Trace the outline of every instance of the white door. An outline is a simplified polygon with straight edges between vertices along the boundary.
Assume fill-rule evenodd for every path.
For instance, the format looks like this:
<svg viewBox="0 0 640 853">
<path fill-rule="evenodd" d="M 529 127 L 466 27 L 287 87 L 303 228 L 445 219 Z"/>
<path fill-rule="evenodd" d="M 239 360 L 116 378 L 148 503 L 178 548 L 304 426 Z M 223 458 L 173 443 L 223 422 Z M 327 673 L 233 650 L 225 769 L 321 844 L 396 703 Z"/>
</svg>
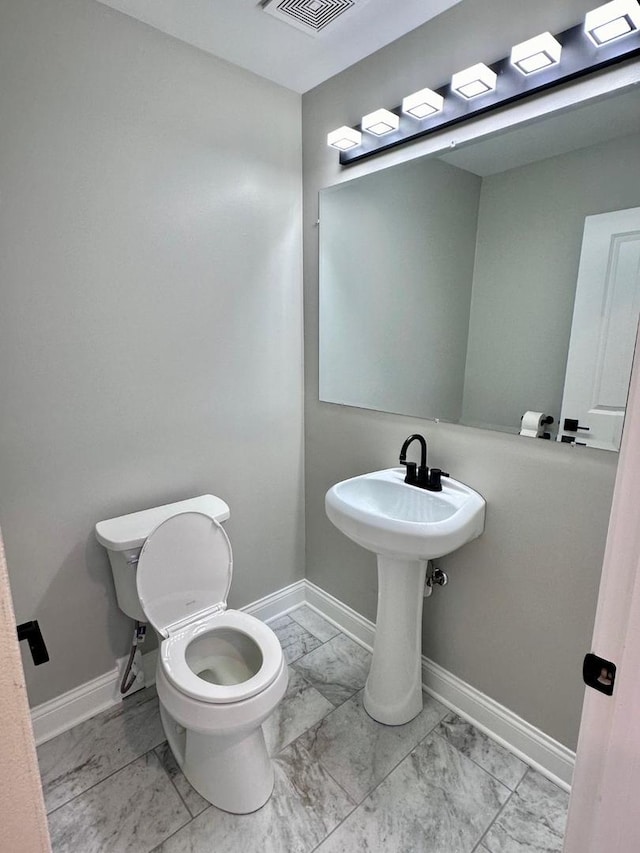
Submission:
<svg viewBox="0 0 640 853">
<path fill-rule="evenodd" d="M 617 669 L 612 696 L 607 696 L 590 688 L 586 689 L 564 848 L 565 853 L 639 853 L 640 845 L 640 675 L 638 663 L 640 659 L 640 530 L 638 497 L 640 493 L 640 352 L 632 378 L 626 422 L 615 487 L 591 650 L 600 657 L 615 664 Z"/>
<path fill-rule="evenodd" d="M 640 207 L 587 217 L 585 222 L 558 438 L 566 437 L 597 448 L 618 450 L 622 433 L 640 306 Z M 581 429 L 568 429 L 564 419 L 576 420 Z"/>
</svg>

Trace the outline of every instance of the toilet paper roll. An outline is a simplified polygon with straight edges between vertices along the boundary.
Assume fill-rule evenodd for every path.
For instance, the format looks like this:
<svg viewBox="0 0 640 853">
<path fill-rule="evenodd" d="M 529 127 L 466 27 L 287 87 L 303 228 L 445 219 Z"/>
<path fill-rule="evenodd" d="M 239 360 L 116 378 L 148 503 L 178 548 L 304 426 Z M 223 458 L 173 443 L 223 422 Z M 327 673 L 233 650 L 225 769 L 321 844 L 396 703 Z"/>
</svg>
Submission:
<svg viewBox="0 0 640 853">
<path fill-rule="evenodd" d="M 522 416 L 520 436 L 537 437 L 541 436 L 544 430 L 544 426 L 543 422 L 546 418 L 545 414 L 541 412 L 528 411 Z"/>
</svg>

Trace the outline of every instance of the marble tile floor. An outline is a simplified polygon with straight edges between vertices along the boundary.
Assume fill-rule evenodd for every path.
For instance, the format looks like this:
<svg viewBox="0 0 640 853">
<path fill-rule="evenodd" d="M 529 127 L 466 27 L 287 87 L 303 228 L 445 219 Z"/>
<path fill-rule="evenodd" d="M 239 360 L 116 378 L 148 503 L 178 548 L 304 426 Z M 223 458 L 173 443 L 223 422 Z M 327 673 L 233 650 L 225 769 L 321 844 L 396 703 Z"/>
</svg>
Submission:
<svg viewBox="0 0 640 853">
<path fill-rule="evenodd" d="M 306 605 L 270 624 L 279 636 L 289 667 L 289 686 L 285 697 L 263 729 L 275 766 L 276 781 L 273 795 L 264 807 L 252 815 L 231 815 L 212 806 L 190 787 L 167 746 L 159 720 L 157 698 L 153 688 L 134 694 L 117 706 L 38 747 L 38 754 L 54 853 L 312 853 L 561 853 L 568 795 L 466 722 L 426 695 L 422 714 L 404 726 L 385 727 L 370 719 L 361 704 L 370 655 Z"/>
</svg>

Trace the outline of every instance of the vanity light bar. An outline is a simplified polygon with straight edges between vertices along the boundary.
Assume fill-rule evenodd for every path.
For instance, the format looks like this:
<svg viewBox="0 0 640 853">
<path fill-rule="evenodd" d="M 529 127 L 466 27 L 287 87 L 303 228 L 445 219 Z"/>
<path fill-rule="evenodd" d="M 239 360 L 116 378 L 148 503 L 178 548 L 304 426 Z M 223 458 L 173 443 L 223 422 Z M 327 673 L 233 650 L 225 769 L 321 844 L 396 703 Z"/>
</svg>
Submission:
<svg viewBox="0 0 640 853">
<path fill-rule="evenodd" d="M 482 114 L 621 62 L 640 56 L 640 0 L 612 0 L 588 13 L 583 22 L 555 36 L 547 32 L 513 46 L 510 56 L 489 65 L 479 63 L 453 75 L 450 83 L 436 90 L 425 88 L 405 97 L 401 105 L 392 111 L 381 109 L 362 117 L 361 125 L 353 128 L 339 128 L 328 135 L 328 144 L 340 149 L 340 165 L 347 165 L 426 135 L 474 118 Z"/>
<path fill-rule="evenodd" d="M 559 63 L 562 50 L 562 46 L 548 31 L 540 35 L 514 46 L 511 51 L 511 63 L 522 73 L 526 75 L 548 68 Z"/>
<path fill-rule="evenodd" d="M 640 7 L 637 0 L 614 0 L 589 12 L 585 17 L 585 32 L 594 44 L 599 47 L 619 38 L 638 31 L 640 27 Z"/>
<path fill-rule="evenodd" d="M 468 100 L 486 94 L 495 90 L 497 81 L 497 74 L 491 69 L 483 63 L 479 63 L 457 73 L 452 76 L 451 87 L 456 93 Z"/>
</svg>

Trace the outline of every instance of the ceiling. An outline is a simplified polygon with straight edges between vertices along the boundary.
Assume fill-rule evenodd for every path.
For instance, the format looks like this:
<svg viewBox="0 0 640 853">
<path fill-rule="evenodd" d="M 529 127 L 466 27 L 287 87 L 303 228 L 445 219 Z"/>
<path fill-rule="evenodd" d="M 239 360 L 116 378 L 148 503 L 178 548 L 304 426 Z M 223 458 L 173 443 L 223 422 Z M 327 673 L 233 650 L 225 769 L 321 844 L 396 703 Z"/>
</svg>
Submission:
<svg viewBox="0 0 640 853">
<path fill-rule="evenodd" d="M 354 4 L 317 35 L 309 34 L 265 12 L 257 0 L 98 0 L 103 3 L 166 33 L 299 93 L 305 92 L 460 2 L 460 0 L 355 0 Z M 312 11 L 323 4 L 348 3 L 352 0 L 294 0 L 298 8 L 309 7 Z M 270 8 L 275 8 L 282 0 L 272 0 Z"/>
</svg>

